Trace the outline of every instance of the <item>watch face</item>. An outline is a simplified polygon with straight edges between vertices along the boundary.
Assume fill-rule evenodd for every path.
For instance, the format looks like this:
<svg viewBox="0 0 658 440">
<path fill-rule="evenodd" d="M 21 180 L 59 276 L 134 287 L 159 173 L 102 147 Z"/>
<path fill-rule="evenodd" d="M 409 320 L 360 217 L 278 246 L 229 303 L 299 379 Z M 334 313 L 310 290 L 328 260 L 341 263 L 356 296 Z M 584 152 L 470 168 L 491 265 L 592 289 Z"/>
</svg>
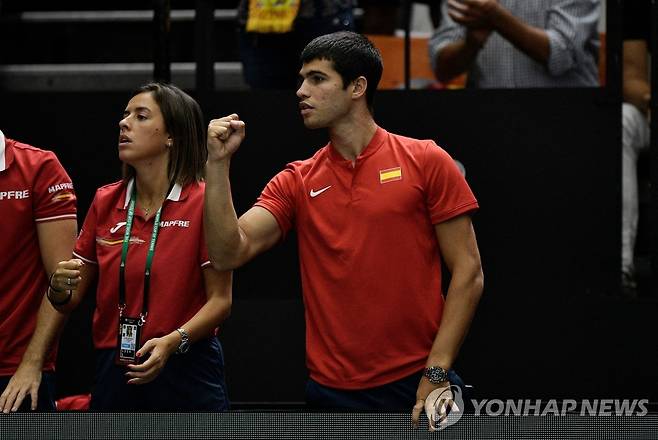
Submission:
<svg viewBox="0 0 658 440">
<path fill-rule="evenodd" d="M 447 379 L 447 373 L 441 367 L 433 366 L 425 369 L 425 375 L 432 384 L 437 384 L 443 382 Z"/>
</svg>

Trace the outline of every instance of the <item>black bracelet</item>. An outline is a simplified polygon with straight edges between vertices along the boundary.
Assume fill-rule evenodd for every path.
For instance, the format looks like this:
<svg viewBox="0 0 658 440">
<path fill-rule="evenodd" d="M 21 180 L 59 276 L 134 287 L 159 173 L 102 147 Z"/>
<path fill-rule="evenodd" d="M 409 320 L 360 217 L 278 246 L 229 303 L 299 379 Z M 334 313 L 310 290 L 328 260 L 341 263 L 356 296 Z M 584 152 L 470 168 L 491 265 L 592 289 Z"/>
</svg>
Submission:
<svg viewBox="0 0 658 440">
<path fill-rule="evenodd" d="M 46 296 L 50 303 L 54 306 L 59 306 L 67 304 L 71 300 L 72 296 L 72 290 L 66 290 L 67 294 L 66 298 L 60 301 L 54 301 L 51 296 L 51 291 L 59 292 L 63 292 L 63 291 L 49 288 L 48 290 L 47 288 Z"/>
<path fill-rule="evenodd" d="M 55 289 L 57 288 L 53 287 L 52 282 L 53 277 L 55 274 L 55 272 L 54 272 L 50 275 L 49 280 L 49 288 L 53 290 L 55 292 L 62 292 L 65 290 Z"/>
</svg>

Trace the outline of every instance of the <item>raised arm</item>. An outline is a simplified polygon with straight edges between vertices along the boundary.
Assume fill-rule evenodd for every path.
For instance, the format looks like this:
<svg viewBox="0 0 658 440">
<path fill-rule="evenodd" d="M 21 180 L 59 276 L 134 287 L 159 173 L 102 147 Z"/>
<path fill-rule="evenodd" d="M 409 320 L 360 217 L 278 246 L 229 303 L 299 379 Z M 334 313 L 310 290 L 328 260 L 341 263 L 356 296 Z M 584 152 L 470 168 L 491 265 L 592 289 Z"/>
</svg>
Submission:
<svg viewBox="0 0 658 440">
<path fill-rule="evenodd" d="M 208 160 L 206 166 L 206 181 L 204 213 L 204 223 L 206 240 L 209 254 L 214 268 L 221 271 L 237 268 L 262 252 L 273 246 L 281 238 L 281 231 L 273 215 L 263 208 L 253 207 L 238 220 L 232 201 L 229 174 L 231 157 L 236 152 L 245 136 L 245 126 L 235 113 L 229 116 L 211 121 L 208 130 Z"/>
</svg>

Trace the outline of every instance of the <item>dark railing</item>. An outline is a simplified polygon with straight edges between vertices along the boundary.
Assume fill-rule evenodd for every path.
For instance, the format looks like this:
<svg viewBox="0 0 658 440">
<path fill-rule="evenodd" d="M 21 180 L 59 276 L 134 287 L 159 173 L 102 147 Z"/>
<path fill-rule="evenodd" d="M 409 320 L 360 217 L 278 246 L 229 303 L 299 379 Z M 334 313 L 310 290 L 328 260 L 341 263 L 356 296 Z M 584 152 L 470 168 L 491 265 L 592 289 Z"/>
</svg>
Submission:
<svg viewBox="0 0 658 440">
<path fill-rule="evenodd" d="M 213 36 L 214 9 L 212 0 L 196 0 L 195 44 L 196 78 L 196 95 L 202 107 L 205 107 L 207 97 L 214 89 L 214 61 L 213 57 L 214 49 L 214 34 Z"/>
<path fill-rule="evenodd" d="M 153 76 L 155 81 L 171 82 L 170 48 L 170 32 L 171 28 L 170 9 L 170 0 L 154 0 L 154 7 L 153 23 L 154 27 L 154 69 Z"/>
</svg>

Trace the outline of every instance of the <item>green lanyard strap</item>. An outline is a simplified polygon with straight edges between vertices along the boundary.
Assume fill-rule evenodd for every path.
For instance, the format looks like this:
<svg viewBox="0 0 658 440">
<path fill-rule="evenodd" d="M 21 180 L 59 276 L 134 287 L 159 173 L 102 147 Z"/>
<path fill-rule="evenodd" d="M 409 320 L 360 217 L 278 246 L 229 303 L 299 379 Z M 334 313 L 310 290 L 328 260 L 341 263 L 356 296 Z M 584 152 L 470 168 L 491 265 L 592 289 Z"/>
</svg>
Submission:
<svg viewBox="0 0 658 440">
<path fill-rule="evenodd" d="M 119 270 L 119 312 L 121 317 L 126 306 L 125 277 L 125 270 L 135 208 L 137 196 L 136 189 L 136 183 L 133 183 L 131 198 L 129 204 L 122 247 L 121 260 Z M 144 325 L 148 312 L 148 302 L 150 287 L 150 282 L 151 268 L 160 225 L 160 218 L 162 209 L 162 205 L 156 213 L 154 219 L 154 223 L 147 255 L 144 273 L 143 305 L 140 317 L 140 325 Z"/>
</svg>

